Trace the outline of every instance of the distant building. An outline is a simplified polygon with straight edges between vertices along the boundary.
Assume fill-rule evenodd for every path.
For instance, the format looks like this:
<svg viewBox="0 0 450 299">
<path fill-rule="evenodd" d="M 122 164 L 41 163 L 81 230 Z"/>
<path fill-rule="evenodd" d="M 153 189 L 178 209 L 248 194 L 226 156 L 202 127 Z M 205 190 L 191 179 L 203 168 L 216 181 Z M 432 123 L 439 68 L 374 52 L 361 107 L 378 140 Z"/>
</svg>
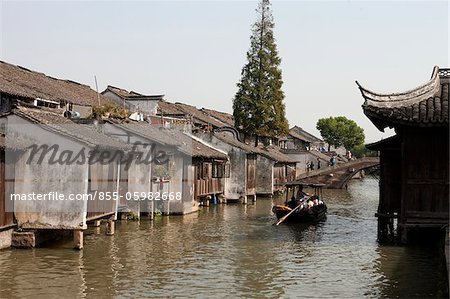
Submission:
<svg viewBox="0 0 450 299">
<path fill-rule="evenodd" d="M 320 160 L 322 168 L 326 167 L 330 158 L 330 157 L 320 152 L 320 149 L 325 146 L 325 142 L 298 126 L 295 126 L 290 129 L 289 136 L 279 139 L 279 146 L 282 152 L 290 157 L 292 160 L 296 161 L 296 174 L 298 175 L 307 172 L 307 163 L 314 163 L 316 170 L 317 168 L 317 161 Z"/>
<path fill-rule="evenodd" d="M 302 127 L 295 126 L 290 129 L 284 148 L 288 149 L 305 150 L 309 150 L 313 148 L 319 148 L 325 145 L 324 141 L 301 128 Z"/>
<path fill-rule="evenodd" d="M 410 237 L 418 233 L 441 233 L 444 226 L 448 225 L 449 219 L 449 125 L 448 121 L 449 107 L 449 95 L 450 73 L 449 69 L 440 69 L 435 66 L 430 81 L 416 88 L 406 92 L 389 94 L 381 94 L 370 91 L 364 88 L 357 83 L 365 101 L 362 107 L 365 114 L 380 131 L 384 131 L 385 127 L 395 128 L 396 135 L 367 146 L 380 152 L 380 196 L 377 214 L 378 220 L 378 233 L 379 239 L 397 237 L 404 243 L 409 241 Z"/>
<path fill-rule="evenodd" d="M 108 86 L 101 94 L 106 97 L 110 99 L 118 105 L 128 109 L 134 112 L 141 112 L 148 115 L 156 115 L 157 113 L 158 102 L 164 98 L 164 95 L 144 95 L 133 91 L 129 91 L 116 87 L 108 85 Z"/>
<path fill-rule="evenodd" d="M 156 127 L 146 122 L 126 121 L 107 119 L 103 126 L 103 132 L 108 135 L 131 145 L 139 143 L 142 151 L 146 151 L 157 153 L 163 153 L 169 163 L 160 165 L 154 161 L 150 163 L 133 164 L 131 169 L 128 173 L 128 192 L 153 192 L 182 195 L 182 201 L 150 201 L 151 207 L 148 207 L 152 213 L 157 209 L 166 214 L 185 214 L 194 212 L 198 210 L 198 202 L 208 196 L 217 196 L 224 193 L 225 180 L 224 175 L 224 169 L 228 159 L 227 154 L 209 145 L 195 137 L 176 129 Z M 124 198 L 120 205 L 126 206 L 138 215 L 141 210 L 139 206 L 132 206 L 129 201 Z"/>
<path fill-rule="evenodd" d="M 242 200 L 246 203 L 248 199 L 256 200 L 256 195 L 271 195 L 276 191 L 282 188 L 284 183 L 290 180 L 294 180 L 296 175 L 295 170 L 295 162 L 286 155 L 285 155 L 275 146 L 254 146 L 243 142 L 238 139 L 238 132 L 234 129 L 228 127 L 213 133 L 204 133 L 199 136 L 216 147 L 228 153 L 230 164 L 230 170 L 225 182 L 225 196 L 227 200 L 233 201 Z"/>
<path fill-rule="evenodd" d="M 211 131 L 218 128 L 229 127 L 233 122 L 232 116 L 226 113 L 205 109 L 198 109 L 197 107 L 179 102 L 173 103 L 167 101 L 161 100 L 158 104 L 158 110 L 157 114 L 162 117 L 167 117 L 177 119 L 183 119 L 189 121 L 192 125 L 192 131 L 195 132 Z"/>
</svg>

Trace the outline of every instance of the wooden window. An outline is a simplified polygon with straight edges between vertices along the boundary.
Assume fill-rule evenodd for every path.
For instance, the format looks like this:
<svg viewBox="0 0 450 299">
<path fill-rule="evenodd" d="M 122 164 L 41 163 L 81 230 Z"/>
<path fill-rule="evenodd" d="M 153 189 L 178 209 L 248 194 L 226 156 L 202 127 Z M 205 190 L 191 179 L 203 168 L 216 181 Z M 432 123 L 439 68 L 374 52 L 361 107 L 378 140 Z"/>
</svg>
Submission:
<svg viewBox="0 0 450 299">
<path fill-rule="evenodd" d="M 208 179 L 210 177 L 210 173 L 209 168 L 210 163 L 203 163 L 202 166 L 202 178 L 204 179 Z"/>
<path fill-rule="evenodd" d="M 215 178 L 223 178 L 224 176 L 225 169 L 225 165 L 221 163 L 214 163 L 212 166 L 212 177 Z"/>
<path fill-rule="evenodd" d="M 196 166 L 195 164 L 196 170 L 196 176 L 197 180 L 201 179 L 202 177 L 202 164 L 197 164 Z"/>
</svg>

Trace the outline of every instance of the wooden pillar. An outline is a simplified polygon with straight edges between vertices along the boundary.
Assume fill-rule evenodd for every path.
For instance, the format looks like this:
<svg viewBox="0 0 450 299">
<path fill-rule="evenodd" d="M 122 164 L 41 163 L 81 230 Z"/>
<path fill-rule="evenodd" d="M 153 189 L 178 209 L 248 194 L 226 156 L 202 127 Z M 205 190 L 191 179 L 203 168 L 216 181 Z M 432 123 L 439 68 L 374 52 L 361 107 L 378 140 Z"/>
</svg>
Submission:
<svg viewBox="0 0 450 299">
<path fill-rule="evenodd" d="M 447 268 L 447 272 L 449 284 L 450 286 L 450 259 L 449 255 L 450 241 L 450 234 L 449 227 L 447 227 L 445 233 L 445 246 L 444 244 L 446 262 Z"/>
<path fill-rule="evenodd" d="M 408 229 L 404 226 L 399 226 L 398 229 L 399 240 L 401 244 L 406 244 L 408 241 Z"/>
<path fill-rule="evenodd" d="M 93 227 L 100 227 L 101 223 L 101 220 L 95 220 L 93 223 Z"/>
<path fill-rule="evenodd" d="M 83 230 L 74 230 L 73 233 L 73 241 L 74 249 L 80 250 L 83 249 Z"/>
<path fill-rule="evenodd" d="M 386 228 L 386 222 L 384 217 L 379 213 L 378 216 L 377 223 L 378 221 L 377 232 L 377 237 L 378 241 L 383 241 L 387 239 Z"/>
<path fill-rule="evenodd" d="M 253 197 L 253 202 L 256 202 L 257 198 L 256 194 L 254 194 Z"/>
<path fill-rule="evenodd" d="M 115 224 L 114 220 L 110 219 L 106 221 L 106 235 L 114 235 L 115 231 Z"/>
<path fill-rule="evenodd" d="M 100 227 L 94 227 L 93 232 L 94 230 L 94 234 L 98 235 L 99 233 L 100 235 L 101 229 Z"/>
</svg>

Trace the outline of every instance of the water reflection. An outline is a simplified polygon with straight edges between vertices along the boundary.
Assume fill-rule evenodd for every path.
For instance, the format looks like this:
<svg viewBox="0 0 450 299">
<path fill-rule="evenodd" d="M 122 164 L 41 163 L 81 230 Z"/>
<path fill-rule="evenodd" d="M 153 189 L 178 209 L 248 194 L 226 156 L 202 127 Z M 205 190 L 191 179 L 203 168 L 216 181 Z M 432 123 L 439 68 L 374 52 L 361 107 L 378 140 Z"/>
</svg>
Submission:
<svg viewBox="0 0 450 299">
<path fill-rule="evenodd" d="M 70 250 L 71 242 L 58 242 L 49 247 L 30 250 L 5 250 L 0 252 L 0 297 L 103 297 L 255 297 L 259 298 L 298 297 L 310 298 L 411 297 L 437 297 L 446 295 L 447 281 L 439 256 L 435 249 L 379 246 L 376 240 L 376 220 L 373 216 L 377 206 L 378 186 L 376 181 L 368 179 L 364 181 L 356 181 L 349 185 L 349 190 L 323 190 L 329 210 L 327 220 L 315 225 L 287 225 L 273 226 L 272 204 L 271 200 L 259 200 L 253 205 L 210 206 L 195 214 L 183 216 L 157 217 L 154 221 L 118 222 L 115 236 L 105 236 L 103 228 L 88 231 L 85 238 L 85 249 L 80 252 Z"/>
<path fill-rule="evenodd" d="M 421 298 L 425 297 L 436 298 L 448 297 L 447 291 L 447 284 L 445 264 L 442 263 L 442 257 L 439 249 L 432 247 L 427 249 L 416 247 L 382 246 L 377 249 L 379 256 L 376 262 L 377 270 L 384 275 L 379 280 L 377 285 L 380 289 L 383 297 L 388 298 L 403 297 L 405 293 L 412 298 Z"/>
</svg>

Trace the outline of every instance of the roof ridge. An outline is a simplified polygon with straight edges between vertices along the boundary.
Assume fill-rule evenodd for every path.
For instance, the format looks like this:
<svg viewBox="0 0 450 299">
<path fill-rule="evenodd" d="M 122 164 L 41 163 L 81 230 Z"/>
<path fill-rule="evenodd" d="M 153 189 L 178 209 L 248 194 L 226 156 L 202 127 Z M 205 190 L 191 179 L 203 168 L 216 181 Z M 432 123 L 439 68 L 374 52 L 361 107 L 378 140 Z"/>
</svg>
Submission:
<svg viewBox="0 0 450 299">
<path fill-rule="evenodd" d="M 366 100 L 369 99 L 376 102 L 388 102 L 403 101 L 408 99 L 422 96 L 431 92 L 433 92 L 433 95 L 437 93 L 436 87 L 440 87 L 440 83 L 438 74 L 439 72 L 439 66 L 434 66 L 431 78 L 426 82 L 412 89 L 407 90 L 402 92 L 390 93 L 380 93 L 374 92 L 364 87 L 357 81 L 355 81 L 363 96 Z"/>
<path fill-rule="evenodd" d="M 407 125 L 425 127 L 429 127 L 448 126 L 449 79 L 445 77 L 441 78 L 441 73 L 438 67 L 435 66 L 430 80 L 416 88 L 411 90 L 410 93 L 405 92 L 389 95 L 378 95 L 363 88 L 358 84 L 361 93 L 365 101 L 362 107 L 364 113 L 381 132 L 387 126 L 391 127 L 395 125 Z"/>
<path fill-rule="evenodd" d="M 190 137 L 194 140 L 195 140 L 204 145 L 214 150 L 222 153 L 228 156 L 228 154 L 227 152 L 215 147 L 214 146 L 195 136 L 187 133 L 185 132 L 182 133 Z"/>
</svg>

